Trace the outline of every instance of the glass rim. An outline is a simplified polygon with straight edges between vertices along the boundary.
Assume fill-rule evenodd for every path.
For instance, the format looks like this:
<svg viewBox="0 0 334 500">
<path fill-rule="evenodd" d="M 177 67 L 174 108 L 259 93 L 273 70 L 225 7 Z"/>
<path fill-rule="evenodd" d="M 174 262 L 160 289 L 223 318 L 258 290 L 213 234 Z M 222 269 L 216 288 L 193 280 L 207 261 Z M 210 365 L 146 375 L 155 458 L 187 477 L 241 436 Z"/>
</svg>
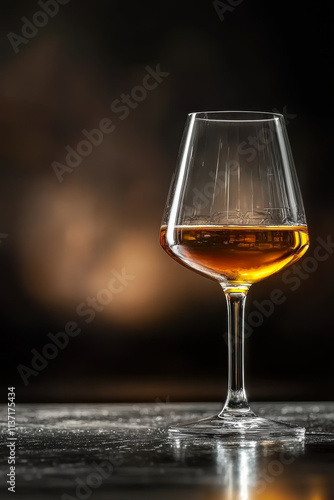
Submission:
<svg viewBox="0 0 334 500">
<path fill-rule="evenodd" d="M 284 118 L 282 114 L 278 113 L 271 112 L 253 111 L 227 111 L 201 111 L 189 113 L 188 117 L 211 122 L 215 121 L 218 122 L 256 122 L 271 121 L 280 120 Z"/>
</svg>

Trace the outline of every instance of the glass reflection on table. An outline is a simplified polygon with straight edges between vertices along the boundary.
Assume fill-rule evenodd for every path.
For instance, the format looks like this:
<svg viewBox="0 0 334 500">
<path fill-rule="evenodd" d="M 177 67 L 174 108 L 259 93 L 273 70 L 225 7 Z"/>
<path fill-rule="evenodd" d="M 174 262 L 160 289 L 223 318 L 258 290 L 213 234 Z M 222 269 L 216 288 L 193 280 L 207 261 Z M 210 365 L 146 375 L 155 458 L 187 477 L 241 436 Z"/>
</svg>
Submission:
<svg viewBox="0 0 334 500">
<path fill-rule="evenodd" d="M 326 500 L 330 500 L 326 492 L 327 488 L 320 476 L 315 474 L 304 474 L 300 460 L 304 454 L 305 445 L 303 441 L 295 441 L 276 444 L 263 444 L 253 441 L 246 441 L 236 444 L 226 444 L 219 440 L 205 439 L 181 438 L 172 440 L 171 444 L 175 461 L 189 467 L 189 475 L 188 480 L 196 483 L 201 475 L 201 485 L 206 484 L 205 495 L 197 497 L 205 500 Z"/>
</svg>

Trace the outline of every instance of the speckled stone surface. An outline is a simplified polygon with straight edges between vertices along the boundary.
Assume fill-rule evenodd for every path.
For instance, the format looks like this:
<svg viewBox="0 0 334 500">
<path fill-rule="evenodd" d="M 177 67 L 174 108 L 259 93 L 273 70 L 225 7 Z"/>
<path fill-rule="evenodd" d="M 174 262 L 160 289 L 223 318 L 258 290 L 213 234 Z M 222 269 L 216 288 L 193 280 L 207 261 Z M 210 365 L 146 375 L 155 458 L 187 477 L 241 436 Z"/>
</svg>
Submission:
<svg viewBox="0 0 334 500">
<path fill-rule="evenodd" d="M 133 499 L 254 500 L 260 499 L 273 500 L 334 500 L 334 403 L 279 403 L 253 404 L 252 408 L 260 415 L 305 426 L 308 431 L 304 442 L 263 444 L 248 440 L 237 444 L 214 438 L 189 438 L 176 439 L 168 436 L 166 428 L 171 423 L 192 421 L 215 414 L 221 409 L 219 404 L 162 404 L 124 404 L 96 405 L 17 405 L 16 410 L 17 455 L 16 460 L 16 497 L 28 500 L 57 499 L 127 500 Z M 1 473 L 0 498 L 10 498 L 6 483 L 9 467 L 7 462 L 8 450 L 7 406 L 1 406 Z"/>
</svg>

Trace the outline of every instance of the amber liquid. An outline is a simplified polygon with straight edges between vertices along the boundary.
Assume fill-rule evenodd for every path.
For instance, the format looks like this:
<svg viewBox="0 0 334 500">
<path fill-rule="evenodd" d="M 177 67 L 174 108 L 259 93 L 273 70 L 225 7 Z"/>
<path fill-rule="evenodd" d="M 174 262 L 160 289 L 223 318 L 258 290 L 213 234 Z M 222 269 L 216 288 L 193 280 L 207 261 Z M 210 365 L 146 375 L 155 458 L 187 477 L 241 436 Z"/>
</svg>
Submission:
<svg viewBox="0 0 334 500">
<path fill-rule="evenodd" d="M 307 250 L 309 243 L 308 232 L 306 226 L 291 227 L 287 226 L 269 226 L 265 227 L 247 226 L 176 226 L 173 232 L 173 241 L 166 241 L 166 226 L 162 226 L 161 231 L 161 244 L 168 254 L 182 264 L 208 276 L 233 285 L 238 284 L 251 284 L 261 280 L 279 271 L 301 257 Z"/>
</svg>

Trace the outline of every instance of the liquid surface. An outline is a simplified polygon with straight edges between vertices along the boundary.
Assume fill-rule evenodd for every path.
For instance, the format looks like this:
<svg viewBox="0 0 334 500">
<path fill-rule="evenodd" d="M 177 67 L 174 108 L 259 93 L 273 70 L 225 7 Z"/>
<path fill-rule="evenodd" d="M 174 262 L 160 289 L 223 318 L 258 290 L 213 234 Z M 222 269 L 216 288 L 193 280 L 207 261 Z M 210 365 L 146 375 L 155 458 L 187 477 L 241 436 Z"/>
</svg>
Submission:
<svg viewBox="0 0 334 500">
<path fill-rule="evenodd" d="M 235 284 L 251 284 L 261 280 L 279 271 L 301 257 L 306 251 L 309 245 L 307 226 L 267 226 L 261 227 L 245 226 L 241 227 L 231 226 L 176 226 L 173 232 L 173 241 L 166 241 L 166 226 L 162 226 L 161 231 L 161 244 L 168 254 L 180 263 L 197 271 L 220 281 Z"/>
</svg>

